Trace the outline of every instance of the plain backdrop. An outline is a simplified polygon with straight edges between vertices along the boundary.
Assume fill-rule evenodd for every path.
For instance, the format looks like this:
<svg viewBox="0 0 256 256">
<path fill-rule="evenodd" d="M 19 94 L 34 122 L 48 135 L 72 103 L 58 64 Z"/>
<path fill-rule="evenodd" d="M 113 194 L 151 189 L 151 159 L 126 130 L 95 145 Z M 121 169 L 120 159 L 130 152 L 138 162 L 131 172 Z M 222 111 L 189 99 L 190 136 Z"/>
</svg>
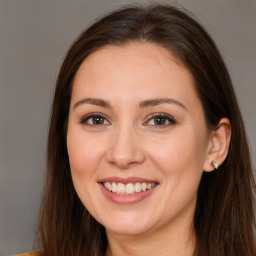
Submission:
<svg viewBox="0 0 256 256">
<path fill-rule="evenodd" d="M 45 167 L 45 154 L 48 119 L 54 85 L 60 64 L 68 47 L 78 35 L 83 30 L 98 17 L 120 5 L 134 3 L 134 1 L 116 0 L 57 1 L 51 0 L 0 0 L 0 255 L 9 255 L 31 250 L 42 189 Z M 256 152 L 256 43 L 256 0 L 184 0 L 182 1 L 160 1 L 163 3 L 171 3 L 177 6 L 181 5 L 190 10 L 205 27 L 215 40 L 223 56 L 231 75 L 240 106 L 243 114 L 252 150 L 252 157 L 255 164 Z M 143 0 L 135 3 L 145 3 L 150 2 Z"/>
</svg>

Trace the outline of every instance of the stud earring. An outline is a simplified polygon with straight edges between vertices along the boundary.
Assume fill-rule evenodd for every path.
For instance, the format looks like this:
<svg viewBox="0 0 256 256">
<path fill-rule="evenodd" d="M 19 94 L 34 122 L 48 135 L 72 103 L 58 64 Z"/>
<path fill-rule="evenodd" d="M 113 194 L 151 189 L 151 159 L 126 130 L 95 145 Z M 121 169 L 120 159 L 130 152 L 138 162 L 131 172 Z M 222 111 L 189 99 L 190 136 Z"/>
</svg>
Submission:
<svg viewBox="0 0 256 256">
<path fill-rule="evenodd" d="M 218 169 L 218 165 L 216 161 L 214 159 L 211 163 L 211 164 L 214 168 L 216 171 Z"/>
</svg>

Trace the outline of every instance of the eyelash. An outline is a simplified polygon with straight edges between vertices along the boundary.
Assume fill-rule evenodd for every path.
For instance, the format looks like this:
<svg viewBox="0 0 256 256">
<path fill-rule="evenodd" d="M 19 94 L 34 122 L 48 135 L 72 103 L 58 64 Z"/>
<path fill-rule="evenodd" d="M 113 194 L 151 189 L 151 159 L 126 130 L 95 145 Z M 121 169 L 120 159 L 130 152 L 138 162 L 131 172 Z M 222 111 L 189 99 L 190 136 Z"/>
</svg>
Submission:
<svg viewBox="0 0 256 256">
<path fill-rule="evenodd" d="M 164 120 L 169 122 L 169 124 L 158 125 L 154 124 L 155 125 L 149 124 L 149 126 L 156 126 L 158 128 L 164 128 L 168 126 L 170 126 L 176 124 L 176 120 L 172 117 L 164 113 L 155 113 L 150 115 L 149 114 L 148 120 L 145 122 L 148 123 L 152 120 L 154 123 L 154 119 L 159 118 L 164 119 Z"/>
<path fill-rule="evenodd" d="M 148 125 L 149 126 L 155 126 L 158 128 L 164 128 L 164 127 L 176 124 L 176 122 L 174 118 L 166 114 L 162 113 L 155 113 L 150 115 L 149 115 L 147 120 L 144 124 Z M 107 125 L 110 123 L 106 117 L 103 114 L 99 113 L 92 113 L 94 114 L 90 114 L 83 117 L 80 122 L 81 124 L 93 127 L 105 125 Z M 157 118 L 159 118 L 164 119 L 165 123 L 167 121 L 170 123 L 168 124 L 162 124 L 164 125 L 158 124 L 160 125 L 152 124 L 147 124 L 145 123 L 149 123 L 152 119 L 153 120 Z M 107 124 L 98 124 L 88 123 L 88 119 L 89 120 L 93 118 L 102 118 L 104 123 L 106 121 L 109 123 Z"/>
<path fill-rule="evenodd" d="M 107 125 L 105 124 L 92 124 L 88 123 L 88 120 L 94 118 L 100 118 L 104 119 L 104 123 L 106 119 L 107 121 L 107 119 L 103 114 L 99 113 L 95 113 L 87 115 L 82 118 L 80 123 L 88 126 L 94 126 Z M 107 122 L 109 122 L 108 120 Z"/>
</svg>

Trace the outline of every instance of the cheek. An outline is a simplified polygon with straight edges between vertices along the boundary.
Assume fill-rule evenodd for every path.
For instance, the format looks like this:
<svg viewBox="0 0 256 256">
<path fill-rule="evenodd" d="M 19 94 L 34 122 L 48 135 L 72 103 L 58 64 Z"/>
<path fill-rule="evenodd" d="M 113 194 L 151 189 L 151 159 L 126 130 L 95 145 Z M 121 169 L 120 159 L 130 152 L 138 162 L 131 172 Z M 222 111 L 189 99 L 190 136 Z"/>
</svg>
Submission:
<svg viewBox="0 0 256 256">
<path fill-rule="evenodd" d="M 70 127 L 68 131 L 67 138 L 67 146 L 70 165 L 71 173 L 72 178 L 75 189 L 80 199 L 84 205 L 91 213 L 95 215 L 94 210 L 94 197 L 99 193 L 99 189 L 97 183 L 97 171 L 102 153 L 102 147 L 96 147 L 97 143 L 97 139 L 86 136 L 84 132 L 79 129 L 75 127 Z"/>
<path fill-rule="evenodd" d="M 180 197 L 186 190 L 188 194 L 190 193 L 196 193 L 197 188 L 200 181 L 203 170 L 203 166 L 207 147 L 206 134 L 202 130 L 202 134 L 198 133 L 196 129 L 188 129 L 185 127 L 183 131 L 173 133 L 166 136 L 163 140 L 156 144 L 149 146 L 150 153 L 149 153 L 152 160 L 155 164 L 161 173 L 163 178 L 162 182 L 166 184 L 170 190 L 174 191 L 181 193 Z M 178 193 L 176 196 L 179 197 Z M 166 195 L 170 193 L 168 192 Z"/>
<path fill-rule="evenodd" d="M 202 173 L 205 143 L 203 138 L 199 139 L 199 136 L 195 135 L 192 130 L 167 137 L 156 146 L 151 147 L 150 156 L 153 162 L 161 174 L 161 181 L 163 188 L 161 199 L 162 200 L 164 209 L 163 214 L 167 219 L 169 213 L 177 214 L 179 213 L 188 207 L 191 207 L 193 213 L 193 211 L 197 195 L 197 192 Z"/>
<path fill-rule="evenodd" d="M 70 128 L 67 135 L 67 146 L 68 152 L 71 171 L 72 175 L 87 176 L 92 175 L 98 164 L 102 155 L 103 147 L 95 146 L 100 144 L 100 139 L 95 138 L 91 137 L 85 136 L 84 132 L 79 131 L 79 129 L 74 129 Z"/>
<path fill-rule="evenodd" d="M 174 170 L 183 166 L 189 165 L 200 165 L 200 160 L 203 154 L 202 154 L 204 146 L 202 144 L 195 136 L 194 137 L 191 131 L 186 133 L 174 134 L 161 139 L 163 140 L 157 143 L 155 143 L 149 147 L 151 157 L 156 163 L 162 167 L 161 169 L 166 170 L 168 173 L 170 170 Z"/>
</svg>

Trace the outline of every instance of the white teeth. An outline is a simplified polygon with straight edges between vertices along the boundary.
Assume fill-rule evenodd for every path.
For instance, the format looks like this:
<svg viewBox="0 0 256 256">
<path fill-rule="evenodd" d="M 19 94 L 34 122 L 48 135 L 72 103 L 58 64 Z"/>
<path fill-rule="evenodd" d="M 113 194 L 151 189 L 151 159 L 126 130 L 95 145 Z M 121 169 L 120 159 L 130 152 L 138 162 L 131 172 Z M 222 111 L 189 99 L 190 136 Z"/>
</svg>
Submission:
<svg viewBox="0 0 256 256">
<path fill-rule="evenodd" d="M 109 182 L 104 182 L 103 184 L 106 189 L 116 194 L 126 195 L 131 194 L 138 193 L 142 191 L 145 192 L 146 190 L 150 190 L 152 188 L 156 186 L 156 183 L 134 183 L 136 184 L 131 183 L 125 184 L 121 183 Z"/>
<path fill-rule="evenodd" d="M 117 188 L 117 194 L 122 194 L 120 195 L 125 194 L 126 190 L 126 188 L 124 184 L 120 183 L 118 183 Z"/>
<path fill-rule="evenodd" d="M 131 183 L 130 183 L 126 185 L 126 193 L 129 194 L 133 194 L 134 192 L 134 185 Z"/>
<path fill-rule="evenodd" d="M 112 192 L 115 193 L 117 192 L 117 185 L 114 181 L 112 184 Z"/>
<path fill-rule="evenodd" d="M 147 184 L 146 183 L 142 183 L 142 191 L 146 191 L 147 187 Z"/>
<path fill-rule="evenodd" d="M 141 192 L 141 183 L 136 183 L 135 186 L 135 192 Z"/>
</svg>

